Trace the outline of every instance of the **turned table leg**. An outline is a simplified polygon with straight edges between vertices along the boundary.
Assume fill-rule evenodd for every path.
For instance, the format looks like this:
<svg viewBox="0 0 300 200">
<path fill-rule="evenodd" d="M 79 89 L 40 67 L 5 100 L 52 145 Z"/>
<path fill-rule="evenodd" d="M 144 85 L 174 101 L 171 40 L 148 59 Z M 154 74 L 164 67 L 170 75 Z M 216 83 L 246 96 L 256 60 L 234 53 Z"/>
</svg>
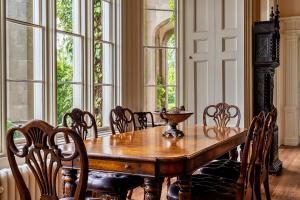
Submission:
<svg viewBox="0 0 300 200">
<path fill-rule="evenodd" d="M 191 176 L 181 176 L 183 177 L 179 177 L 179 185 L 180 189 L 179 194 L 179 200 L 190 200 L 191 198 L 191 189 L 192 187 Z"/>
<path fill-rule="evenodd" d="M 63 192 L 63 197 L 73 197 L 75 193 L 76 188 L 77 170 L 75 169 L 64 169 L 62 170 L 62 174 Z"/>
<path fill-rule="evenodd" d="M 147 178 L 144 179 L 145 191 L 145 200 L 159 200 L 161 196 L 161 192 L 162 188 L 163 179 Z"/>
</svg>

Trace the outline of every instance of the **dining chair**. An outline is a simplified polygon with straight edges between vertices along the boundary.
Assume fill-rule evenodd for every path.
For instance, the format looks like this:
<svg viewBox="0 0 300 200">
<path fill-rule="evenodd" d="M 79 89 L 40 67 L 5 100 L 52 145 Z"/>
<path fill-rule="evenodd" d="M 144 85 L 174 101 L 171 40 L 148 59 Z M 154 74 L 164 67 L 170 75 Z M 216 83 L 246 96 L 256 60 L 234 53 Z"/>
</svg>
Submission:
<svg viewBox="0 0 300 200">
<path fill-rule="evenodd" d="M 259 117 L 254 117 L 248 131 L 245 143 L 245 146 L 241 160 L 241 169 L 237 180 L 227 179 L 227 178 L 204 174 L 193 175 L 192 177 L 191 200 L 219 200 L 221 199 L 240 200 L 244 199 L 249 200 L 254 198 L 255 182 L 254 176 L 257 171 L 255 171 L 255 164 L 258 154 L 259 145 L 262 128 L 264 124 L 264 120 Z M 168 200 L 178 200 L 180 187 L 178 181 L 170 185 L 168 192 Z"/>
<path fill-rule="evenodd" d="M 230 105 L 226 103 L 219 103 L 215 105 L 210 105 L 205 108 L 203 114 L 203 125 L 205 126 L 212 125 L 208 123 L 208 122 L 217 127 L 227 127 L 228 125 L 236 127 L 239 127 L 240 123 L 241 115 L 240 110 L 237 106 L 233 105 Z M 236 160 L 238 156 L 237 150 L 236 148 L 231 151 L 230 152 L 225 154 L 218 159 L 221 159 L 228 158 L 234 160 Z M 241 145 L 241 148 L 243 148 L 243 145 Z"/>
<path fill-rule="evenodd" d="M 256 162 L 256 168 L 257 172 L 255 174 L 257 175 L 256 180 L 256 186 L 255 190 L 258 197 L 257 199 L 260 200 L 261 198 L 261 184 L 263 184 L 265 192 L 266 198 L 267 200 L 271 200 L 271 198 L 269 186 L 269 164 L 272 139 L 273 139 L 273 131 L 274 131 L 277 119 L 277 109 L 273 106 L 271 112 L 267 115 L 264 126 L 263 134 L 264 134 L 261 138 L 260 143 L 260 147 L 257 161 Z"/>
<path fill-rule="evenodd" d="M 145 129 L 149 127 L 155 127 L 153 114 L 150 112 L 134 112 L 133 114 L 136 126 L 136 128 L 140 130 Z"/>
<path fill-rule="evenodd" d="M 256 162 L 256 166 L 258 171 L 262 171 L 259 174 L 258 172 L 255 174 L 260 176 L 256 178 L 257 182 L 259 180 L 262 182 L 259 184 L 257 183 L 258 188 L 255 189 L 258 194 L 258 199 L 261 195 L 260 188 L 261 184 L 263 184 L 265 191 L 266 199 L 269 200 L 271 199 L 270 195 L 269 184 L 269 167 L 270 147 L 272 139 L 274 127 L 276 123 L 277 117 L 277 110 L 273 105 L 272 112 L 268 113 L 266 118 L 264 122 L 264 130 L 262 133 L 265 135 L 261 137 L 260 146 L 263 150 L 260 150 L 261 153 L 258 155 L 258 159 Z M 212 175 L 229 179 L 237 180 L 239 176 L 241 167 L 241 163 L 233 160 L 227 160 L 216 160 L 201 168 L 200 167 L 199 173 L 204 174 Z M 264 114 L 262 111 L 259 115 L 260 118 L 264 118 Z"/>
<path fill-rule="evenodd" d="M 88 175 L 88 183 L 87 190 L 93 192 L 93 197 L 98 196 L 102 197 L 105 196 L 110 199 L 114 198 L 117 199 L 126 199 L 126 196 L 129 190 L 139 186 L 142 182 L 138 176 L 123 175 L 116 173 L 108 173 L 97 171 L 90 171 Z M 68 127 L 72 129 L 78 133 L 83 139 L 87 139 L 88 134 L 93 135 L 93 139 L 98 137 L 96 123 L 94 116 L 90 112 L 86 111 L 82 111 L 81 109 L 75 108 L 69 113 L 66 113 L 63 117 L 63 126 Z M 66 142 L 69 143 L 69 138 L 65 137 Z"/>
<path fill-rule="evenodd" d="M 73 198 L 64 198 L 62 199 L 75 200 L 81 200 L 85 199 L 88 175 L 88 161 L 86 149 L 80 136 L 74 131 L 68 128 L 55 128 L 43 121 L 39 120 L 33 120 L 18 128 L 9 129 L 6 139 L 7 147 L 7 156 L 20 196 L 20 200 L 31 200 L 31 196 L 28 188 L 19 169 L 16 161 L 16 157 L 24 159 L 26 164 L 27 164 L 35 178 L 41 193 L 40 200 L 52 199 L 53 200 L 58 200 L 56 188 L 57 179 L 59 171 L 62 167 L 64 162 L 73 162 L 75 159 L 79 161 L 80 169 L 79 180 L 76 189 L 75 194 Z M 61 150 L 55 142 L 55 136 L 62 133 L 71 137 L 76 148 L 72 155 L 63 155 Z M 20 133 L 24 136 L 26 143 L 22 148 L 17 148 L 14 138 L 14 133 Z"/>
<path fill-rule="evenodd" d="M 110 115 L 110 127 L 113 135 L 114 134 L 118 133 L 116 131 L 116 128 L 119 133 L 124 133 L 130 131 L 134 131 L 136 130 L 136 126 L 133 113 L 130 109 L 121 107 L 122 106 L 116 106 L 115 108 L 111 110 Z"/>
</svg>

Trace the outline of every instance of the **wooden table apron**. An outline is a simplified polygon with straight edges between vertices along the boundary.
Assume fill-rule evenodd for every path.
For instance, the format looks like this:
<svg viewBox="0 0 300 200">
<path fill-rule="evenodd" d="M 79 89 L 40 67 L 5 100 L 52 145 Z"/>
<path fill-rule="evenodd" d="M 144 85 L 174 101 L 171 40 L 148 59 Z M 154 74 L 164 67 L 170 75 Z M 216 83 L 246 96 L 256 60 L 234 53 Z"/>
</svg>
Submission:
<svg viewBox="0 0 300 200">
<path fill-rule="evenodd" d="M 164 177 L 179 177 L 180 193 L 180 199 L 189 200 L 190 198 L 191 180 L 190 180 L 192 173 L 200 167 L 212 160 L 217 158 L 227 152 L 244 143 L 247 131 L 241 128 L 224 128 L 208 127 L 197 125 L 181 126 L 181 128 L 186 135 L 182 138 L 165 138 L 160 135 L 165 129 L 165 127 L 157 127 L 128 133 L 106 136 L 85 141 L 89 159 L 89 169 L 126 174 L 138 175 L 145 178 L 145 199 L 160 199 L 162 181 Z M 65 162 L 63 172 L 64 192 L 64 196 L 71 196 L 74 191 L 78 162 L 70 163 Z M 63 154 L 70 154 L 74 148 L 73 144 L 66 144 L 62 146 Z"/>
</svg>

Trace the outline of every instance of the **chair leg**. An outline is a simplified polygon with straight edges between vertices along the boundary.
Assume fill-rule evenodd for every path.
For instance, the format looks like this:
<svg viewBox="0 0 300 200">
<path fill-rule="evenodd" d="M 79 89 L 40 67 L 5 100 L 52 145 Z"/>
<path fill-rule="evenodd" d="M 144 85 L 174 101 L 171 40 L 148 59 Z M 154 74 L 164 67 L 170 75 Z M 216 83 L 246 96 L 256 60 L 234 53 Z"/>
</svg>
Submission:
<svg viewBox="0 0 300 200">
<path fill-rule="evenodd" d="M 266 197 L 267 200 L 271 200 L 271 198 L 269 186 L 269 181 L 268 174 L 267 176 L 263 183 Z"/>
<path fill-rule="evenodd" d="M 229 159 L 232 160 L 237 161 L 238 157 L 238 153 L 237 148 L 235 148 L 229 152 Z"/>
<path fill-rule="evenodd" d="M 133 190 L 130 190 L 129 192 L 128 190 L 127 199 L 131 200 L 133 192 Z"/>
</svg>

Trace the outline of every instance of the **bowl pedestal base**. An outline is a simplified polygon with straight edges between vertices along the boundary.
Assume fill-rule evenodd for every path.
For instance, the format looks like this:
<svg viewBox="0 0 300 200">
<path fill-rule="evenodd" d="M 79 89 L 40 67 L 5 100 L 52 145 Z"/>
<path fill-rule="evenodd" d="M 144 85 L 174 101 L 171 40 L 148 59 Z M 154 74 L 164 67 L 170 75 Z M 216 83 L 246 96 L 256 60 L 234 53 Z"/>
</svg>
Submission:
<svg viewBox="0 0 300 200">
<path fill-rule="evenodd" d="M 175 124 L 176 123 L 172 124 L 174 123 L 170 124 L 169 122 L 168 127 L 169 125 L 169 129 L 164 132 L 163 135 L 165 137 L 174 137 L 179 138 L 184 136 L 184 133 L 180 130 L 177 129 L 177 123 Z"/>
</svg>

